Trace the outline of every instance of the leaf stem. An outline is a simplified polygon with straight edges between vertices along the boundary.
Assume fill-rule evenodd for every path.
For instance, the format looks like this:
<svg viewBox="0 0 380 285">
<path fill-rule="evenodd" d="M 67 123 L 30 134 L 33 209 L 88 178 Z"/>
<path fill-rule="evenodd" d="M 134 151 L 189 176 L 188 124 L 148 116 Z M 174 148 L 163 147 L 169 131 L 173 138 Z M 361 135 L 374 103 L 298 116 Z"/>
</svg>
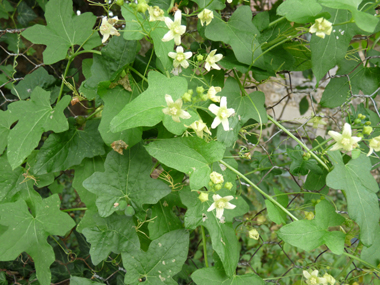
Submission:
<svg viewBox="0 0 380 285">
<path fill-rule="evenodd" d="M 209 267 L 208 262 L 207 250 L 206 243 L 206 239 L 204 227 L 201 224 L 202 240 L 203 246 L 204 256 L 205 266 L 208 267 Z"/>
<path fill-rule="evenodd" d="M 57 100 L 57 104 L 60 100 L 63 92 L 64 84 L 64 80 L 66 77 L 70 66 L 72 61 L 73 61 L 75 57 L 73 56 L 74 57 L 70 57 L 66 66 L 64 73 L 62 77 L 62 81 L 58 97 Z"/>
<path fill-rule="evenodd" d="M 283 17 L 281 17 L 277 19 L 270 23 L 269 23 L 268 27 L 270 27 L 285 19 L 284 15 Z"/>
<path fill-rule="evenodd" d="M 360 258 L 350 254 L 346 252 L 343 252 L 343 256 L 344 255 L 352 259 L 354 259 L 362 263 L 370 268 L 374 269 L 376 272 L 380 273 L 379 269 L 375 266 L 374 266 L 371 264 L 361 259 Z"/>
<path fill-rule="evenodd" d="M 147 78 L 131 66 L 127 67 L 136 74 L 145 81 L 148 82 Z"/>
<path fill-rule="evenodd" d="M 100 55 L 101 55 L 103 54 L 99 51 L 95 50 L 83 50 L 78 52 L 77 52 L 72 56 L 74 57 L 84 53 L 92 53 Z"/>
<path fill-rule="evenodd" d="M 68 209 L 60 210 L 63 212 L 79 211 L 84 211 L 88 209 L 84 207 L 82 208 L 76 208 Z"/>
<path fill-rule="evenodd" d="M 91 114 L 86 118 L 86 121 L 93 117 L 94 116 L 98 113 L 102 111 L 103 110 L 103 106 L 101 106 L 98 108 Z"/>
<path fill-rule="evenodd" d="M 278 202 L 269 195 L 262 190 L 256 185 L 252 182 L 245 176 L 237 170 L 222 160 L 218 161 L 228 168 L 243 179 L 260 193 L 273 203 L 276 205 L 292 218 L 293 220 L 297 221 L 298 219 L 284 207 Z"/>
<path fill-rule="evenodd" d="M 282 130 L 292 138 L 302 147 L 314 158 L 328 171 L 330 171 L 329 167 L 313 152 L 302 142 L 296 137 L 288 130 L 278 122 L 275 120 L 269 115 L 267 115 L 268 119 L 273 122 L 276 126 Z"/>
</svg>

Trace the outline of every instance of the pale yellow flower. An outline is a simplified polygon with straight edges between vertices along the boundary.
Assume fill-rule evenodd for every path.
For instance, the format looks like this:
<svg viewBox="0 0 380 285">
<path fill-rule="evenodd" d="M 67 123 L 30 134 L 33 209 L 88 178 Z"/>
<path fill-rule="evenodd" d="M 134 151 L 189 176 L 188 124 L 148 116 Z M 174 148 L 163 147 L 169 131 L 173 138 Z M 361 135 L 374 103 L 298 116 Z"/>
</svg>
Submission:
<svg viewBox="0 0 380 285">
<path fill-rule="evenodd" d="M 213 11 L 212 11 L 208 9 L 204 9 L 201 13 L 198 14 L 198 17 L 200 21 L 202 26 L 203 26 L 204 23 L 206 23 L 206 26 L 209 25 L 214 17 L 213 15 Z"/>
<path fill-rule="evenodd" d="M 214 102 L 220 102 L 220 96 L 216 96 L 216 94 L 222 90 L 221 87 L 217 87 L 211 86 L 208 91 L 207 94 L 208 99 L 209 99 Z"/>
<path fill-rule="evenodd" d="M 151 22 L 154 21 L 165 21 L 164 12 L 164 11 L 157 6 L 151 7 L 153 6 L 149 6 L 148 9 L 148 10 L 150 17 L 149 21 Z"/>
<path fill-rule="evenodd" d="M 252 229 L 248 232 L 249 234 L 249 238 L 257 240 L 259 239 L 259 234 L 257 230 L 256 229 Z"/>
<path fill-rule="evenodd" d="M 211 126 L 212 129 L 216 128 L 221 122 L 225 131 L 229 131 L 229 124 L 228 119 L 231 115 L 235 113 L 235 110 L 232 108 L 227 109 L 227 98 L 222 96 L 220 104 L 220 107 L 216 106 L 215 104 L 211 104 L 208 108 L 212 113 L 216 115 L 216 116 Z"/>
<path fill-rule="evenodd" d="M 215 49 L 210 52 L 206 59 L 205 68 L 208 71 L 210 71 L 211 67 L 218 70 L 222 69 L 215 63 L 219 61 L 223 58 L 223 55 L 221 54 L 214 54 L 216 53 L 216 49 Z"/>
<path fill-rule="evenodd" d="M 306 282 L 309 285 L 323 285 L 327 283 L 326 279 L 322 277 L 318 277 L 318 270 L 314 270 L 311 274 L 307 271 L 305 269 L 303 272 L 304 277 L 307 279 Z"/>
<path fill-rule="evenodd" d="M 332 23 L 322 17 L 315 20 L 315 23 L 310 27 L 309 32 L 312 33 L 316 33 L 316 36 L 323 38 L 325 38 L 325 35 L 330 35 L 332 31 Z"/>
<path fill-rule="evenodd" d="M 171 95 L 166 94 L 165 97 L 166 102 L 168 106 L 162 110 L 164 114 L 171 116 L 172 116 L 172 119 L 176 122 L 180 122 L 180 118 L 184 119 L 188 119 L 192 116 L 189 113 L 181 109 L 183 104 L 181 97 L 174 102 Z"/>
<path fill-rule="evenodd" d="M 114 26 L 114 24 L 118 21 L 118 17 L 107 19 L 107 17 L 103 17 L 102 22 L 100 28 L 100 32 L 103 36 L 102 43 L 105 43 L 111 35 L 121 36 L 117 30 Z"/>
<path fill-rule="evenodd" d="M 353 137 L 352 135 L 351 126 L 347 123 L 346 122 L 343 128 L 342 134 L 339 133 L 334 131 L 329 131 L 328 133 L 336 142 L 336 143 L 331 149 L 331 151 L 342 149 L 346 151 L 351 151 L 358 146 L 358 142 L 363 138 L 359 137 Z"/>
<path fill-rule="evenodd" d="M 181 35 L 183 35 L 186 31 L 186 27 L 185 25 L 181 25 L 181 21 L 182 15 L 180 10 L 175 11 L 174 20 L 173 22 L 169 17 L 165 17 L 165 22 L 169 30 L 164 36 L 162 40 L 164 42 L 171 41 L 173 38 L 176 45 L 180 45 L 181 43 Z"/>
<path fill-rule="evenodd" d="M 198 137 L 203 138 L 204 132 L 210 134 L 211 136 L 211 133 L 206 124 L 200 119 L 192 123 L 189 127 L 193 129 Z"/>
<path fill-rule="evenodd" d="M 168 55 L 170 57 L 173 59 L 174 59 L 173 64 L 174 68 L 181 66 L 184 68 L 186 68 L 190 65 L 189 64 L 187 60 L 188 59 L 192 56 L 192 52 L 185 52 L 184 54 L 184 50 L 182 46 L 178 46 L 176 49 L 176 52 L 169 52 Z"/>
<path fill-rule="evenodd" d="M 328 284 L 333 285 L 337 282 L 336 281 L 330 274 L 326 273 L 325 273 L 323 277 L 323 278 L 327 280 L 326 281 L 327 283 L 325 284 L 330 283 Z"/>
<path fill-rule="evenodd" d="M 224 180 L 223 175 L 220 174 L 214 171 L 210 174 L 210 177 L 211 181 L 215 184 L 220 184 L 224 182 Z"/>
<path fill-rule="evenodd" d="M 313 212 L 309 212 L 305 211 L 304 214 L 305 214 L 305 218 L 308 220 L 311 220 L 315 218 L 313 217 L 315 217 Z"/>
<path fill-rule="evenodd" d="M 369 144 L 370 149 L 367 155 L 368 156 L 370 156 L 373 152 L 374 151 L 378 152 L 379 150 L 380 152 L 380 136 L 377 136 L 377 137 L 370 139 Z"/>
<path fill-rule="evenodd" d="M 221 197 L 220 195 L 214 194 L 213 197 L 214 203 L 209 207 L 207 211 L 209 212 L 214 210 L 215 208 L 216 210 L 216 217 L 222 222 L 224 221 L 223 212 L 224 214 L 224 209 L 233 209 L 237 206 L 230 203 L 229 202 L 229 201 L 234 199 L 234 197 L 233 196 L 229 196 Z"/>
</svg>

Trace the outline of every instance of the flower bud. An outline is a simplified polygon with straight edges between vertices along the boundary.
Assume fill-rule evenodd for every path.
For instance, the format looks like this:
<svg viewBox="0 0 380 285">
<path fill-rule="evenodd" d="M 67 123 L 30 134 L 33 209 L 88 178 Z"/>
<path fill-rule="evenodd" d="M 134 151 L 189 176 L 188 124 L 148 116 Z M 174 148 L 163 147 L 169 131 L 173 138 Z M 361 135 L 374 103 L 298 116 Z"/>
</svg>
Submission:
<svg viewBox="0 0 380 285">
<path fill-rule="evenodd" d="M 215 190 L 217 191 L 221 190 L 222 186 L 221 184 L 217 184 L 216 186 L 215 184 Z"/>
<path fill-rule="evenodd" d="M 122 6 L 124 4 L 124 0 L 116 0 L 115 3 L 120 6 Z"/>
<path fill-rule="evenodd" d="M 355 125 L 356 124 L 360 124 L 361 123 L 361 119 L 358 118 L 354 120 Z"/>
<path fill-rule="evenodd" d="M 196 59 L 197 57 L 197 61 L 202 61 L 204 59 L 203 55 L 197 55 Z"/>
<path fill-rule="evenodd" d="M 233 184 L 230 182 L 226 182 L 224 186 L 226 189 L 231 190 L 233 188 Z"/>
<path fill-rule="evenodd" d="M 202 203 L 206 201 L 208 201 L 208 193 L 206 192 L 201 192 L 201 193 L 198 197 L 198 198 Z"/>
<path fill-rule="evenodd" d="M 370 135 L 372 133 L 373 129 L 372 127 L 368 126 L 364 126 L 363 130 L 363 134 L 366 135 Z"/>
<path fill-rule="evenodd" d="M 202 101 L 207 101 L 208 100 L 208 96 L 207 95 L 203 95 L 201 98 Z"/>
<path fill-rule="evenodd" d="M 186 102 L 191 102 L 191 96 L 187 91 L 182 97 L 183 101 Z"/>
<path fill-rule="evenodd" d="M 310 159 L 311 155 L 309 152 L 304 152 L 302 156 L 304 158 L 302 159 L 306 161 Z"/>
<path fill-rule="evenodd" d="M 210 176 L 211 181 L 215 184 L 220 184 L 224 182 L 224 180 L 223 175 L 220 174 L 214 171 L 214 172 L 211 173 Z"/>
<path fill-rule="evenodd" d="M 257 230 L 256 229 L 252 229 L 248 232 L 249 234 L 249 238 L 257 240 L 259 239 L 259 234 Z"/>
<path fill-rule="evenodd" d="M 371 121 L 367 121 L 366 123 L 365 121 L 365 125 L 371 125 Z"/>
<path fill-rule="evenodd" d="M 194 90 L 190 89 L 186 92 L 189 93 L 191 95 L 193 95 L 193 91 Z"/>
<path fill-rule="evenodd" d="M 257 218 L 257 222 L 260 224 L 263 224 L 266 220 L 266 218 L 262 215 L 261 215 Z"/>
<path fill-rule="evenodd" d="M 357 133 L 357 137 L 363 137 L 363 133 Z"/>
<path fill-rule="evenodd" d="M 202 86 L 198 86 L 196 89 L 196 92 L 199 94 L 203 94 L 205 90 L 204 89 Z"/>
<path fill-rule="evenodd" d="M 314 219 L 314 213 L 313 212 L 309 212 L 305 211 L 304 214 L 305 212 L 305 217 L 307 220 L 311 220 Z"/>
<path fill-rule="evenodd" d="M 140 0 L 137 6 L 137 12 L 145 13 L 149 6 L 146 2 L 145 0 Z"/>
</svg>

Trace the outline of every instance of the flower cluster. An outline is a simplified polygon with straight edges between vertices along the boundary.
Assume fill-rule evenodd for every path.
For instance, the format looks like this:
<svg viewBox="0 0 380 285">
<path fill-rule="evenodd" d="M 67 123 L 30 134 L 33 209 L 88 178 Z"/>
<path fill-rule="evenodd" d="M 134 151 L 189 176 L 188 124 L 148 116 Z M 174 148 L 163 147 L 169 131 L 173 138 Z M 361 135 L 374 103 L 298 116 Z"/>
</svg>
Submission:
<svg viewBox="0 0 380 285">
<path fill-rule="evenodd" d="M 310 273 L 304 269 L 303 274 L 306 279 L 306 283 L 309 285 L 328 285 L 326 284 L 334 285 L 336 281 L 330 274 L 326 273 L 325 273 L 323 277 L 318 277 L 318 270 L 315 270 Z"/>
<path fill-rule="evenodd" d="M 164 11 L 157 6 L 152 7 L 150 6 L 149 5 L 148 10 L 150 17 L 149 21 L 151 22 L 154 21 L 165 21 L 164 12 Z"/>
<path fill-rule="evenodd" d="M 310 33 L 316 33 L 316 36 L 323 38 L 325 38 L 325 35 L 330 35 L 332 31 L 332 23 L 322 17 L 315 20 L 315 24 L 312 25 L 309 30 Z"/>
</svg>

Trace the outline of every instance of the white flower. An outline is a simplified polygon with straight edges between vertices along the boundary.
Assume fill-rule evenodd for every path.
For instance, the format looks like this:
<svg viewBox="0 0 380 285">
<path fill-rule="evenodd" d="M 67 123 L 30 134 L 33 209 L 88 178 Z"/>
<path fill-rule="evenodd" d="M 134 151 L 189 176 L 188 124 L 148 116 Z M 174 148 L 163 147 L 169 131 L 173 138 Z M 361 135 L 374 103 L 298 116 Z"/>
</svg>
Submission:
<svg viewBox="0 0 380 285">
<path fill-rule="evenodd" d="M 370 139 L 369 144 L 370 149 L 367 155 L 368 156 L 372 154 L 374 150 L 375 151 L 377 152 L 380 151 L 380 136 L 377 136 L 377 137 Z"/>
<path fill-rule="evenodd" d="M 107 17 L 103 17 L 102 22 L 100 28 L 100 32 L 103 36 L 102 43 L 105 43 L 111 35 L 121 36 L 117 30 L 113 25 L 118 21 L 118 17 L 110 18 L 112 19 L 107 19 Z"/>
<path fill-rule="evenodd" d="M 223 175 L 220 174 L 214 171 L 210 174 L 210 177 L 211 181 L 215 184 L 220 184 L 224 182 L 224 180 Z"/>
<path fill-rule="evenodd" d="M 256 229 L 252 229 L 248 232 L 249 234 L 249 238 L 257 240 L 259 239 L 259 234 L 257 230 Z"/>
<path fill-rule="evenodd" d="M 358 142 L 363 138 L 359 137 L 352 137 L 352 135 L 351 126 L 347 123 L 346 122 L 343 128 L 342 134 L 339 133 L 334 131 L 329 131 L 328 133 L 336 142 L 336 143 L 331 149 L 331 151 L 342 149 L 346 151 L 351 151 L 358 146 Z"/>
<path fill-rule="evenodd" d="M 201 119 L 194 122 L 189 126 L 188 127 L 192 128 L 196 133 L 197 136 L 201 138 L 203 138 L 203 134 L 204 132 L 210 134 L 211 136 L 211 133 L 206 124 L 205 124 Z"/>
<path fill-rule="evenodd" d="M 208 9 L 204 9 L 201 13 L 198 14 L 198 19 L 199 17 L 202 27 L 204 22 L 205 24 L 206 22 L 206 26 L 209 25 L 214 17 L 213 15 L 213 11 L 212 11 Z"/>
<path fill-rule="evenodd" d="M 182 70 L 181 66 L 180 66 L 173 68 L 173 70 L 171 72 L 172 74 L 176 76 L 180 74 L 182 71 Z"/>
<path fill-rule="evenodd" d="M 313 123 L 313 128 L 318 129 L 319 125 L 326 125 L 328 124 L 324 121 L 322 117 L 318 116 L 314 116 L 314 115 L 313 111 L 312 114 L 313 118 L 309 121 L 312 123 Z M 319 115 L 324 116 L 324 114 L 322 113 Z"/>
<path fill-rule="evenodd" d="M 187 60 L 188 59 L 192 56 L 192 52 L 185 52 L 184 54 L 184 50 L 182 46 L 178 46 L 176 49 L 176 52 L 169 52 L 168 54 L 169 58 L 170 56 L 173 60 L 174 58 L 173 65 L 176 69 L 179 66 L 183 66 L 181 67 L 186 68 L 190 65 L 189 64 Z"/>
<path fill-rule="evenodd" d="M 228 202 L 233 199 L 235 198 L 233 196 L 229 196 L 221 197 L 220 195 L 214 194 L 213 197 L 214 203 L 209 207 L 207 211 L 209 212 L 215 209 L 216 209 L 216 216 L 220 221 L 224 221 L 224 219 L 223 215 L 224 209 L 233 209 L 237 206 L 230 203 Z"/>
<path fill-rule="evenodd" d="M 208 99 L 209 99 L 214 102 L 220 102 L 220 96 L 216 96 L 216 94 L 222 90 L 220 87 L 217 87 L 211 86 L 208 91 L 207 94 Z"/>
<path fill-rule="evenodd" d="M 325 280 L 326 278 L 326 280 L 327 283 L 325 284 L 329 283 L 330 285 L 334 285 L 336 281 L 330 274 L 326 273 L 325 273 L 323 277 Z"/>
<path fill-rule="evenodd" d="M 220 70 L 220 67 L 215 63 L 219 61 L 223 58 L 223 55 L 221 54 L 216 54 L 215 56 L 216 50 L 217 49 L 213 49 L 207 57 L 206 59 L 205 68 L 209 72 L 211 67 L 215 69 Z"/>
<path fill-rule="evenodd" d="M 164 11 L 157 6 L 152 7 L 150 6 L 149 5 L 148 10 L 150 17 L 150 22 L 155 21 L 165 21 L 164 12 Z"/>
<path fill-rule="evenodd" d="M 177 99 L 174 103 L 171 95 L 166 94 L 165 97 L 166 102 L 168 106 L 162 110 L 164 114 L 172 116 L 172 119 L 176 122 L 180 122 L 180 118 L 184 119 L 188 119 L 192 116 L 189 113 L 181 109 L 183 103 L 181 98 Z"/>
<path fill-rule="evenodd" d="M 232 3 L 233 0 L 227 0 L 228 3 Z"/>
<path fill-rule="evenodd" d="M 320 285 L 327 284 L 326 278 L 318 277 L 318 270 L 314 270 L 311 274 L 307 271 L 304 270 L 303 273 L 304 277 L 307 279 L 306 282 L 309 285 Z"/>
<path fill-rule="evenodd" d="M 332 23 L 322 17 L 315 20 L 315 24 L 312 25 L 309 30 L 310 33 L 316 33 L 316 36 L 323 38 L 325 38 L 325 35 L 330 35 L 332 30 Z"/>
<path fill-rule="evenodd" d="M 233 108 L 227 109 L 227 98 L 222 96 L 220 104 L 220 107 L 216 106 L 215 104 L 211 104 L 208 108 L 211 112 L 215 114 L 216 116 L 211 126 L 212 129 L 216 128 L 221 122 L 225 131 L 229 131 L 229 126 L 228 117 L 229 117 L 236 112 Z"/>
<path fill-rule="evenodd" d="M 182 16 L 180 10 L 175 11 L 174 19 L 174 23 L 169 17 L 165 17 L 165 22 L 168 28 L 169 28 L 169 32 L 166 33 L 163 38 L 162 41 L 166 42 L 172 40 L 173 38 L 176 45 L 180 45 L 181 43 L 181 35 L 183 35 L 184 34 L 186 30 L 186 26 L 182 25 L 181 24 L 181 20 Z"/>
</svg>

